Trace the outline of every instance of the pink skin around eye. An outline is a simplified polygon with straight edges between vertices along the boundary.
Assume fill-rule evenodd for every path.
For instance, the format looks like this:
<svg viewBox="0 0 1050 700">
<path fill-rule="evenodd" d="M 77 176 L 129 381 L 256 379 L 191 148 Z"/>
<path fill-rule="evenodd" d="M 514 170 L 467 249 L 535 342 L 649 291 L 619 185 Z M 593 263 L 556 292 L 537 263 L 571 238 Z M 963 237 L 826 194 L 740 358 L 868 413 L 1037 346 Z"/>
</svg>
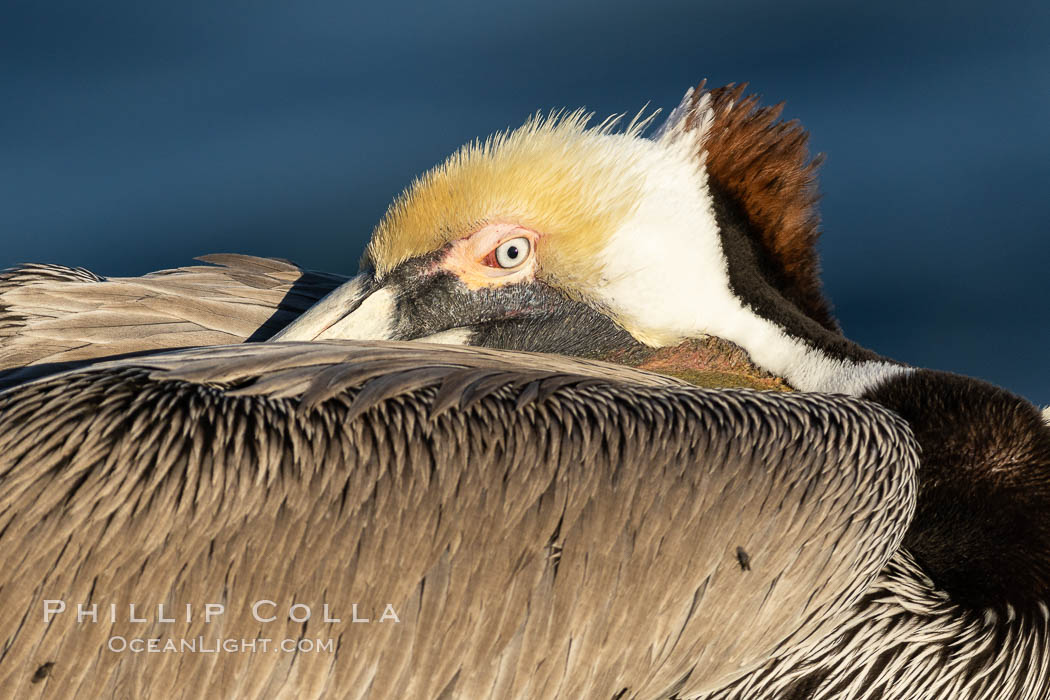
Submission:
<svg viewBox="0 0 1050 700">
<path fill-rule="evenodd" d="M 514 224 L 500 223 L 492 223 L 484 226 L 474 233 L 453 243 L 446 257 L 439 263 L 438 267 L 455 275 L 470 288 L 493 287 L 534 279 L 536 270 L 536 260 L 535 251 L 539 235 L 531 230 Z M 527 238 L 531 243 L 528 258 L 520 265 L 510 269 L 485 264 L 486 259 L 492 260 L 491 255 L 503 242 L 520 237 Z"/>
</svg>

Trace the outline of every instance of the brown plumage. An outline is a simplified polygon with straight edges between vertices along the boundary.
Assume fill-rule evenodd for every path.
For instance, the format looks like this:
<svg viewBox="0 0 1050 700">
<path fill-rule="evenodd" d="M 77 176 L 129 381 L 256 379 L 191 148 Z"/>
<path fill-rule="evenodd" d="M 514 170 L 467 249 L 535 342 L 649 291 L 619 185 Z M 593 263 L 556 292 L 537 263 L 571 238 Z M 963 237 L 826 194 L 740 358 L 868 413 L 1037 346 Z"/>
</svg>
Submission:
<svg viewBox="0 0 1050 700">
<path fill-rule="evenodd" d="M 784 698 L 1045 698 L 1050 684 L 1047 513 L 1050 433 L 1033 405 L 975 380 L 910 368 L 853 344 L 838 334 L 816 280 L 814 171 L 801 129 L 732 87 L 688 99 L 654 138 L 587 127 L 581 115 L 544 120 L 460 152 L 414 185 L 379 226 L 366 269 L 280 331 L 282 340 L 345 339 L 310 345 L 247 344 L 99 363 L 0 392 L 0 582 L 0 629 L 13 630 L 0 655 L 3 687 L 160 694 L 203 682 L 220 693 L 262 696 Z M 114 283 L 79 270 L 32 268 L 0 279 L 0 358 L 38 362 L 8 374 L 8 384 L 127 348 L 136 353 L 220 333 L 217 343 L 268 337 L 275 318 L 334 281 L 326 277 L 304 294 L 284 263 L 237 258 L 220 269 L 198 269 Z M 264 632 L 242 609 L 264 584 L 282 601 L 371 605 L 386 590 L 410 610 L 409 625 L 344 629 L 333 657 L 248 655 L 115 658 L 98 651 L 110 633 L 259 635 Z M 635 370 L 549 356 L 383 344 L 379 339 L 422 339 L 610 358 L 692 380 L 711 334 L 733 340 L 774 386 L 854 394 L 854 398 L 703 391 Z M 74 603 L 107 596 L 226 602 L 246 621 L 83 627 L 61 617 L 47 630 L 31 614 L 55 588 Z M 308 639 L 320 621 L 280 625 L 272 635 Z M 495 253 L 509 243 L 525 262 L 503 265 Z M 241 304 L 251 309 L 251 323 L 235 318 Z M 221 288 L 210 298 L 205 277 Z"/>
<path fill-rule="evenodd" d="M 822 157 L 810 158 L 808 152 L 808 134 L 798 121 L 779 121 L 784 104 L 760 107 L 758 95 L 745 95 L 746 84 L 725 86 L 706 93 L 702 82 L 692 96 L 694 108 L 706 94 L 710 95 L 712 115 L 704 145 L 710 185 L 737 204 L 752 226 L 755 239 L 764 255 L 762 270 L 779 291 L 806 314 L 830 330 L 840 330 L 823 293 L 816 244 L 819 234 L 817 173 Z M 695 128 L 696 110 L 688 115 L 689 127 Z"/>
<path fill-rule="evenodd" d="M 754 669 L 774 653 L 799 648 L 857 600 L 897 547 L 913 508 L 916 455 L 909 433 L 894 415 L 855 399 L 739 391 L 705 392 L 667 378 L 601 363 L 479 349 L 383 343 L 322 342 L 213 348 L 116 361 L 23 385 L 0 395 L 0 686 L 17 695 L 170 697 L 175 688 L 239 697 L 665 698 L 716 689 Z M 332 653 L 116 653 L 105 649 L 113 637 L 198 638 L 336 640 Z M 225 603 L 220 621 L 183 620 L 186 604 Z M 250 606 L 259 599 L 273 600 L 281 618 L 269 624 L 254 621 Z M 316 617 L 303 625 L 282 617 L 292 603 L 310 604 Z M 76 622 L 75 603 L 100 603 L 100 622 Z M 45 600 L 67 600 L 70 609 L 45 625 L 41 611 Z M 157 604 L 166 604 L 176 623 L 156 622 Z M 401 621 L 377 622 L 389 602 Z M 128 602 L 151 622 L 128 622 Z M 108 603 L 121 604 L 117 623 L 108 622 Z M 742 572 L 737 549 L 747 550 L 751 569 Z M 36 670 L 53 659 L 50 675 L 41 682 Z M 371 623 L 351 623 L 352 605 Z M 322 621 L 323 603 L 341 623 Z"/>
<path fill-rule="evenodd" d="M 1050 623 L 1045 606 L 1032 611 L 996 608 L 977 609 L 955 602 L 950 594 L 936 585 L 906 548 L 898 550 L 860 601 L 834 625 L 836 632 L 803 647 L 775 655 L 764 667 L 715 692 L 702 695 L 703 700 L 854 700 L 1043 700 L 1050 683 Z"/>
</svg>

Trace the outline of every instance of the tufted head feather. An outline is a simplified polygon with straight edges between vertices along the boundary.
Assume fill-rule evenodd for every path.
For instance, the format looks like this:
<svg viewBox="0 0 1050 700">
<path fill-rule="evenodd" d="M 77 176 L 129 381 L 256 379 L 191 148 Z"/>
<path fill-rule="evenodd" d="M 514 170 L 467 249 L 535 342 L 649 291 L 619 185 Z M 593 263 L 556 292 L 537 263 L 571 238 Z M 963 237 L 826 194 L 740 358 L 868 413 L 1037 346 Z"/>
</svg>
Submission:
<svg viewBox="0 0 1050 700">
<path fill-rule="evenodd" d="M 363 261 L 380 278 L 407 260 L 435 251 L 492 223 L 514 224 L 536 232 L 537 277 L 606 311 L 639 340 L 652 345 L 664 345 L 708 332 L 712 325 L 695 303 L 699 298 L 708 302 L 708 316 L 717 313 L 720 290 L 729 288 L 712 200 L 717 195 L 742 211 L 765 280 L 805 313 L 832 330 L 838 329 L 820 290 L 815 245 L 817 234 L 815 162 L 806 151 L 807 133 L 795 122 L 779 122 L 780 107 L 761 108 L 754 96 L 743 97 L 743 86 L 706 91 L 692 90 L 651 139 L 641 136 L 651 119 L 636 119 L 623 130 L 616 130 L 617 118 L 589 127 L 590 115 L 580 111 L 535 117 L 519 128 L 464 146 L 443 163 L 416 180 L 389 208 L 374 232 Z"/>
<path fill-rule="evenodd" d="M 489 223 L 509 222 L 537 231 L 545 237 L 536 250 L 545 281 L 568 288 L 595 285 L 599 271 L 595 253 L 630 215 L 643 193 L 645 171 L 641 162 L 652 143 L 638 137 L 652 119 L 637 117 L 624 129 L 617 131 L 618 117 L 588 127 L 592 114 L 577 111 L 532 118 L 520 128 L 465 145 L 441 164 L 414 181 L 389 208 L 375 230 L 365 254 L 364 263 L 373 267 L 379 277 L 410 258 L 432 251 Z"/>
</svg>

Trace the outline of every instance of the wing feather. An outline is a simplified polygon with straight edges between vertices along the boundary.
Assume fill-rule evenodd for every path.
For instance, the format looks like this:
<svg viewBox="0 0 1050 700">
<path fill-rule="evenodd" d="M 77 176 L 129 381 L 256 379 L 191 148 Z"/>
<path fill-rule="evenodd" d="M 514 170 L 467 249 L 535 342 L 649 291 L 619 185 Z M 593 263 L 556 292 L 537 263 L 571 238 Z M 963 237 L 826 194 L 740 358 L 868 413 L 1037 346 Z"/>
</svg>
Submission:
<svg viewBox="0 0 1050 700">
<path fill-rule="evenodd" d="M 285 261 L 230 254 L 203 256 L 207 264 L 161 271 L 134 278 L 104 278 L 82 269 L 51 265 L 26 265 L 0 273 L 0 373 L 15 371 L 21 379 L 34 374 L 23 369 L 31 365 L 50 365 L 50 371 L 59 365 L 104 357 L 191 346 L 229 344 L 266 339 L 347 279 L 341 276 L 306 271 Z"/>
<path fill-rule="evenodd" d="M 257 344 L 188 350 L 108 362 L 23 384 L 0 394 L 0 684 L 23 696 L 38 665 L 56 659 L 52 680 L 67 694 L 157 696 L 184 687 L 215 687 L 238 697 L 471 697 L 614 697 L 658 698 L 716 689 L 811 638 L 859 597 L 897 548 L 913 509 L 917 458 L 912 435 L 900 419 L 874 404 L 847 397 L 699 389 L 630 368 L 549 356 L 419 344 L 330 342 Z M 331 653 L 117 654 L 104 649 L 112 637 L 338 639 Z M 146 625 L 127 621 L 128 602 L 155 619 L 156 604 L 196 606 L 191 621 Z M 120 604 L 117 622 L 77 623 L 74 605 Z M 65 599 L 70 610 L 45 625 L 42 612 L 44 599 Z M 250 612 L 255 600 L 274 600 L 277 620 L 261 623 Z M 286 619 L 291 604 L 310 604 L 314 616 L 305 624 Z M 204 623 L 203 604 L 223 602 L 221 622 Z M 389 603 L 401 621 L 378 622 Z"/>
</svg>

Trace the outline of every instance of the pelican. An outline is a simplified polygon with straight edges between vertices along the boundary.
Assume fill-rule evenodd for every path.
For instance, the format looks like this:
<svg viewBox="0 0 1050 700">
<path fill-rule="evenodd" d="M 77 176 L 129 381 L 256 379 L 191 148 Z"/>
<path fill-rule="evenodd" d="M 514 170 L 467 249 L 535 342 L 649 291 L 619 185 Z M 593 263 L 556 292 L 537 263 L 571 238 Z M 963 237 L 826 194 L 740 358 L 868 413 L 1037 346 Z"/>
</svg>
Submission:
<svg viewBox="0 0 1050 700">
<path fill-rule="evenodd" d="M 647 120 L 591 126 L 582 112 L 533 119 L 519 129 L 465 147 L 406 189 L 376 227 L 357 276 L 344 280 L 254 258 L 213 258 L 218 265 L 112 282 L 78 269 L 25 267 L 0 279 L 0 361 L 9 388 L 0 395 L 0 617 L 4 632 L 0 685 L 30 694 L 167 696 L 201 687 L 235 697 L 808 698 L 1044 698 L 1049 691 L 1050 428 L 1037 408 L 995 386 L 882 358 L 843 337 L 820 290 L 816 252 L 815 168 L 802 129 L 734 86 L 706 92 L 701 85 L 647 138 Z M 690 384 L 710 368 L 712 337 L 761 386 L 799 391 L 706 390 Z M 189 641 L 237 647 L 217 654 L 149 649 Z M 294 642 L 292 653 L 260 653 L 261 638 Z M 204 343 L 227 345 L 156 353 Z"/>
</svg>

